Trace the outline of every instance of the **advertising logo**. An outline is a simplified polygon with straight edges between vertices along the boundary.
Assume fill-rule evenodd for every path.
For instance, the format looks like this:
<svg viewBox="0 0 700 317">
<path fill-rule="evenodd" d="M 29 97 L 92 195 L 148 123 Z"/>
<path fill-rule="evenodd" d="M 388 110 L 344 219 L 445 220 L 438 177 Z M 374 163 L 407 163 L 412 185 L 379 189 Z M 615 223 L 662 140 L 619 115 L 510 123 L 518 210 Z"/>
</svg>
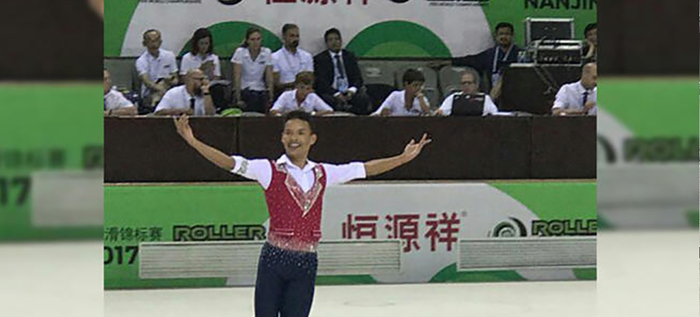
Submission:
<svg viewBox="0 0 700 317">
<path fill-rule="evenodd" d="M 223 224 L 219 225 L 173 225 L 173 241 L 217 241 L 240 240 L 266 240 L 266 230 L 264 226 L 260 225 L 230 225 Z"/>
<path fill-rule="evenodd" d="M 593 219 L 589 219 L 561 220 L 556 219 L 552 220 L 532 220 L 532 236 L 571 236 L 592 235 L 596 235 L 597 227 L 597 220 Z"/>
<path fill-rule="evenodd" d="M 527 237 L 527 230 L 524 224 L 519 220 L 513 217 L 509 217 L 508 219 L 501 222 L 496 225 L 489 234 L 490 237 Z"/>
</svg>

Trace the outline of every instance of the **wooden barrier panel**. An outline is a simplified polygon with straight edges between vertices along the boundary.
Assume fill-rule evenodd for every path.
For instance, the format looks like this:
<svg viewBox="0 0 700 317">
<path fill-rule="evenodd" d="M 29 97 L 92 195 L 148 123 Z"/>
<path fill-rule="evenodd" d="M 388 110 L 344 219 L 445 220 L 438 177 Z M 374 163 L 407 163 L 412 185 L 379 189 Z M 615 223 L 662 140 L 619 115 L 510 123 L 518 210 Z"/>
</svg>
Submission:
<svg viewBox="0 0 700 317">
<path fill-rule="evenodd" d="M 563 178 L 595 178 L 595 117 L 475 117 L 326 117 L 313 120 L 318 139 L 309 156 L 315 162 L 342 163 L 368 160 L 400 154 L 411 138 L 419 139 L 425 131 L 434 139 L 419 157 L 406 165 L 371 179 L 382 180 L 431 180 Z M 176 132 L 171 118 L 105 118 L 105 182 L 118 182 L 232 181 L 242 179 L 209 163 L 185 143 Z M 284 152 L 280 142 L 283 118 L 252 117 L 218 118 L 192 118 L 191 122 L 196 135 L 201 140 L 227 153 L 234 153 L 250 158 L 277 158 Z"/>
</svg>

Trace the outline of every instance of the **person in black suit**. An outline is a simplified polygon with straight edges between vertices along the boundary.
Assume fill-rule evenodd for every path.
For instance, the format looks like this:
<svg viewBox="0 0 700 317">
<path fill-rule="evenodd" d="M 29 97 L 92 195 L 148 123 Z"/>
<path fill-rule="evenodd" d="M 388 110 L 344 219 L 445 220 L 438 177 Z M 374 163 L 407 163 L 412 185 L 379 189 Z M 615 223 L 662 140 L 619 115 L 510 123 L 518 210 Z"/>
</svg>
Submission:
<svg viewBox="0 0 700 317">
<path fill-rule="evenodd" d="M 314 71 L 316 80 L 314 86 L 315 91 L 323 100 L 337 111 L 344 111 L 353 113 L 359 115 L 365 115 L 370 113 L 370 100 L 363 85 L 363 81 L 357 61 L 357 57 L 351 52 L 342 48 L 342 40 L 340 32 L 335 28 L 331 28 L 325 32 L 324 39 L 328 49 L 320 53 L 314 57 Z"/>
<path fill-rule="evenodd" d="M 517 63 L 519 52 L 523 50 L 513 42 L 514 34 L 514 26 L 508 22 L 499 22 L 494 29 L 494 39 L 496 45 L 477 54 L 454 58 L 449 61 L 434 63 L 429 64 L 432 67 L 439 67 L 447 65 L 458 66 L 465 67 L 463 66 L 471 67 L 477 70 L 482 77 L 482 81 L 481 85 L 487 92 L 496 86 L 505 69 L 509 67 L 511 63 Z"/>
</svg>

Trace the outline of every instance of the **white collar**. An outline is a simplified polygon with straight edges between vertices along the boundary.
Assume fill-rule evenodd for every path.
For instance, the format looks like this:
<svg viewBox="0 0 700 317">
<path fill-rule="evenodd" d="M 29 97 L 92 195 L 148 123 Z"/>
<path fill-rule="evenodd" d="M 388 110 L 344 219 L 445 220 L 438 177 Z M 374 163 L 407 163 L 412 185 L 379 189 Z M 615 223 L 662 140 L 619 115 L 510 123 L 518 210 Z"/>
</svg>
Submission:
<svg viewBox="0 0 700 317">
<path fill-rule="evenodd" d="M 283 46 L 282 48 L 285 53 L 286 54 L 294 56 L 299 54 L 300 52 L 300 48 L 298 47 L 297 46 L 296 51 L 297 52 L 293 53 L 286 48 L 286 46 Z"/>
<path fill-rule="evenodd" d="M 158 50 L 158 55 L 159 56 L 155 57 L 148 51 L 148 48 L 145 53 L 145 54 L 151 58 L 152 59 L 156 60 L 160 58 L 163 54 L 163 51 L 160 47 Z"/>
<path fill-rule="evenodd" d="M 342 53 L 342 49 L 337 53 L 335 53 L 329 49 L 328 51 L 331 57 L 333 58 L 336 56 L 334 55 L 339 55 L 340 59 L 341 58 L 343 57 Z"/>
<path fill-rule="evenodd" d="M 318 163 L 313 162 L 307 158 L 307 163 L 303 169 L 293 164 L 290 159 L 285 155 L 287 154 L 283 154 L 280 158 L 277 159 L 276 163 L 279 164 L 284 164 L 288 166 L 289 167 L 294 168 L 303 172 L 307 172 L 314 168 L 317 164 Z"/>
<path fill-rule="evenodd" d="M 206 60 L 210 57 L 211 53 L 207 53 L 202 57 L 198 54 L 192 54 L 194 57 L 201 61 L 205 61 Z"/>
<path fill-rule="evenodd" d="M 297 90 L 295 87 L 295 89 L 291 91 L 292 100 L 294 101 L 295 105 L 298 103 L 296 97 Z M 304 100 L 301 101 L 302 104 L 308 101 L 309 99 L 309 95 L 310 97 L 311 93 L 309 93 Z"/>
<path fill-rule="evenodd" d="M 193 98 L 197 99 L 197 96 L 193 96 L 189 94 L 187 90 L 185 85 L 182 85 L 182 89 L 186 98 L 188 101 Z"/>
<path fill-rule="evenodd" d="M 579 88 L 582 92 L 585 91 L 592 92 L 597 88 L 595 87 L 591 88 L 593 89 L 586 89 L 582 84 L 580 79 L 577 83 L 576 81 L 577 88 L 578 86 Z"/>
</svg>

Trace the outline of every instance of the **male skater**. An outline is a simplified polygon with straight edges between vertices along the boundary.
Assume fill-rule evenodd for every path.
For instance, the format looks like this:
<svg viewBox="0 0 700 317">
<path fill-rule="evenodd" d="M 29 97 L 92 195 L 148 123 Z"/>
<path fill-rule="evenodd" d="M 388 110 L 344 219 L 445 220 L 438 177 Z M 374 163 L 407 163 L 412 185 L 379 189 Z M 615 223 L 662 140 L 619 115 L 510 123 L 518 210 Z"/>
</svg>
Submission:
<svg viewBox="0 0 700 317">
<path fill-rule="evenodd" d="M 310 114 L 297 110 L 287 114 L 281 138 L 285 154 L 275 161 L 264 159 L 247 159 L 240 156 L 230 156 L 196 139 L 185 115 L 174 119 L 177 130 L 186 142 L 211 162 L 224 169 L 256 181 L 263 187 L 270 217 L 268 238 L 261 251 L 257 273 L 255 293 L 255 317 L 262 317 L 305 317 L 309 315 L 313 298 L 317 268 L 317 248 L 321 235 L 321 221 L 323 198 L 326 187 L 386 172 L 414 159 L 431 140 L 425 133 L 419 142 L 412 140 L 407 144 L 402 154 L 388 158 L 373 160 L 365 163 L 353 162 L 342 166 L 308 161 L 308 152 L 318 139 L 314 132 Z"/>
</svg>

